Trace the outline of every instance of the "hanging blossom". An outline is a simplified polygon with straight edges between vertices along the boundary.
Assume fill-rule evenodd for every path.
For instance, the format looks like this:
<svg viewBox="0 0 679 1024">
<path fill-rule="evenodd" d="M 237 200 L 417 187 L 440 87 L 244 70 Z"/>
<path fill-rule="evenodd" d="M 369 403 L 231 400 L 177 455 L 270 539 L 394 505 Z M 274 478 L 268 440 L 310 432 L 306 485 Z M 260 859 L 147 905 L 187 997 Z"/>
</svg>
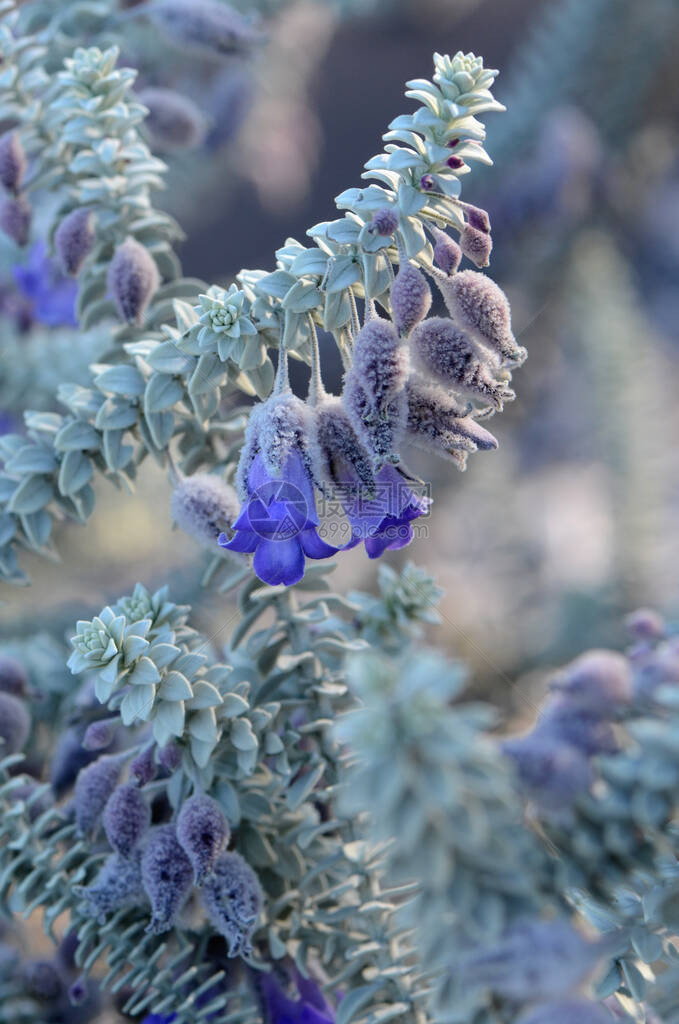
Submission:
<svg viewBox="0 0 679 1024">
<path fill-rule="evenodd" d="M 35 321 L 50 326 L 77 326 L 75 311 L 75 304 L 77 293 L 77 284 L 62 273 L 55 261 L 49 258 L 44 242 L 38 242 L 32 248 L 27 261 L 23 264 L 15 267 L 13 272 L 16 285 L 21 293 L 31 304 L 31 312 Z"/>
<path fill-rule="evenodd" d="M 218 544 L 225 550 L 253 554 L 253 568 L 260 579 L 270 585 L 292 585 L 304 576 L 306 558 L 323 559 L 334 555 L 338 549 L 324 541 L 318 533 L 319 520 L 316 509 L 310 448 L 309 414 L 304 402 L 293 394 L 289 385 L 286 354 L 281 350 L 277 380 L 272 396 L 251 413 L 239 464 L 238 485 L 243 505 L 239 516 L 233 525 L 233 538 L 221 533 Z"/>
</svg>

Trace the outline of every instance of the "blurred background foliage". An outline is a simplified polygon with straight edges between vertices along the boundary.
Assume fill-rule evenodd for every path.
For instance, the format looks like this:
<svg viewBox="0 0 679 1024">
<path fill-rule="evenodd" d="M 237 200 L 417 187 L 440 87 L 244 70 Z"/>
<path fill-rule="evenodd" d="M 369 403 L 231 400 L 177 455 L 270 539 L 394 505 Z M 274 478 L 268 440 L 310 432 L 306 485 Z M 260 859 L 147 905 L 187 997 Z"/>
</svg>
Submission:
<svg viewBox="0 0 679 1024">
<path fill-rule="evenodd" d="M 426 468 L 436 505 L 423 535 L 408 552 L 387 555 L 394 565 L 409 556 L 431 571 L 445 590 L 435 642 L 469 662 L 480 690 L 519 709 L 547 670 L 590 645 L 619 644 L 622 613 L 648 603 L 677 615 L 679 552 L 679 415 L 675 396 L 679 379 L 679 65 L 679 4 L 674 0 L 314 0 L 243 3 L 239 7 L 263 20 L 262 43 L 253 51 L 215 59 L 161 39 L 141 5 L 128 2 L 112 13 L 111 40 L 122 37 L 121 63 L 139 68 L 138 91 L 170 87 L 191 99 L 201 110 L 205 127 L 193 148 L 166 147 L 161 154 L 171 168 L 161 206 L 178 217 L 188 236 L 181 250 L 185 273 L 224 285 L 242 267 L 273 267 L 273 249 L 332 214 L 332 197 L 355 183 L 390 120 L 401 108 L 404 79 L 430 74 L 431 52 L 473 51 L 502 71 L 496 93 L 509 112 L 489 119 L 487 147 L 496 165 L 470 175 L 464 197 L 489 209 L 495 245 L 490 271 L 512 300 L 516 336 L 531 356 L 516 380 L 518 400 L 495 424 L 501 451 L 473 462 L 463 478 L 432 458 Z M 168 481 L 149 461 L 133 496 L 99 483 L 104 495 L 88 528 L 66 527 L 57 540 L 64 560 L 54 564 L 27 558 L 33 588 L 0 594 L 0 631 L 7 635 L 32 633 L 39 618 L 55 636 L 141 579 L 150 588 L 169 581 L 176 599 L 194 602 L 197 625 L 212 635 L 228 637 L 235 616 L 227 597 L 199 588 L 204 558 L 189 538 L 171 529 Z M 7 430 L 26 408 L 51 408 L 57 379 L 79 380 L 103 345 L 95 332 L 80 337 L 67 318 L 40 309 L 40 288 L 13 265 L 29 265 L 31 256 L 1 242 L 0 416 Z M 342 556 L 336 589 L 374 587 L 375 567 L 358 550 Z"/>
</svg>

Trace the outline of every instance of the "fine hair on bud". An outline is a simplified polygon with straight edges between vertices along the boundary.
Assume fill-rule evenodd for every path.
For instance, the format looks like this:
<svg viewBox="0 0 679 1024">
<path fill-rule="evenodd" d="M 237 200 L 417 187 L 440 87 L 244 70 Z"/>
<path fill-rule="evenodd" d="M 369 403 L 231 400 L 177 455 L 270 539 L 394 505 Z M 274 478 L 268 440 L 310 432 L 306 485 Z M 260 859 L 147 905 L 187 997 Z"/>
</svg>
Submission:
<svg viewBox="0 0 679 1024">
<path fill-rule="evenodd" d="M 453 275 L 457 270 L 462 258 L 462 251 L 459 245 L 446 233 L 434 227 L 433 232 L 435 242 L 434 249 L 434 260 L 438 267 L 447 275 Z"/>
<path fill-rule="evenodd" d="M 468 415 L 468 406 L 460 404 L 456 399 L 442 388 L 412 374 L 406 388 L 408 404 L 407 435 L 411 443 L 440 457 L 447 458 L 460 468 L 464 468 L 465 464 L 460 458 L 460 453 L 496 449 L 499 445 L 494 435 Z"/>
<path fill-rule="evenodd" d="M 191 890 L 193 878 L 193 869 L 190 861 L 177 839 L 174 825 L 161 825 L 151 830 L 143 850 L 141 861 L 142 882 L 151 904 L 152 918 L 146 931 L 156 935 L 171 929 Z"/>
<path fill-rule="evenodd" d="M 398 210 L 393 207 L 384 207 L 375 211 L 370 225 L 370 231 L 379 235 L 387 237 L 393 235 L 398 228 L 399 220 Z"/>
<path fill-rule="evenodd" d="M 28 676 L 22 664 L 14 658 L 4 655 L 0 655 L 0 692 L 8 693 L 18 697 L 26 696 L 28 684 Z"/>
<path fill-rule="evenodd" d="M 617 652 L 605 650 L 593 650 L 581 655 L 557 674 L 552 683 L 553 688 L 566 696 L 572 705 L 587 709 L 604 717 L 615 717 L 618 711 L 630 703 L 633 695 L 633 683 L 631 670 L 627 659 Z"/>
<path fill-rule="evenodd" d="M 133 238 L 129 237 L 116 248 L 108 272 L 108 287 L 121 318 L 131 323 L 140 324 L 147 307 L 160 282 L 160 277 L 155 261 L 147 249 Z"/>
<path fill-rule="evenodd" d="M 10 130 L 0 136 L 0 182 L 5 189 L 15 195 L 21 187 L 28 164 L 25 152 L 19 135 L 16 130 Z"/>
<path fill-rule="evenodd" d="M 448 318 L 431 317 L 414 329 L 410 340 L 412 361 L 416 370 L 466 397 L 479 398 L 498 409 L 502 408 L 503 402 L 513 399 L 514 394 L 504 381 L 497 381 L 491 372 L 492 360 L 482 361 L 467 331 Z"/>
<path fill-rule="evenodd" d="M 214 549 L 219 535 L 229 529 L 239 515 L 239 500 L 236 491 L 215 474 L 202 473 L 183 478 L 174 489 L 171 500 L 171 515 L 174 522 L 186 533 L 207 548 Z"/>
<path fill-rule="evenodd" d="M 22 750 L 28 738 L 31 727 L 31 717 L 24 701 L 10 693 L 0 691 L 0 759 L 10 754 L 15 754 Z"/>
<path fill-rule="evenodd" d="M 375 490 L 375 480 L 371 457 L 359 440 L 350 418 L 339 397 L 326 395 L 315 407 L 313 420 L 315 445 L 316 449 L 315 456 L 319 469 L 320 478 L 331 485 L 341 483 L 345 478 L 344 469 L 347 465 L 353 469 L 360 484 L 369 493 Z"/>
<path fill-rule="evenodd" d="M 191 0 L 190 4 L 182 0 L 155 0 L 149 11 L 150 15 L 162 28 L 171 40 L 182 46 L 199 49 L 205 53 L 220 57 L 248 51 L 261 40 L 260 34 L 250 21 L 232 7 L 217 0 Z"/>
<path fill-rule="evenodd" d="M 466 203 L 464 207 L 467 219 L 467 223 L 473 228 L 489 235 L 491 228 L 491 224 L 486 210 Z"/>
<path fill-rule="evenodd" d="M 114 718 L 93 722 L 87 727 L 82 742 L 84 749 L 88 751 L 100 751 L 110 746 L 114 739 L 120 719 Z"/>
<path fill-rule="evenodd" d="M 255 405 L 249 416 L 236 477 L 238 491 L 242 498 L 246 498 L 248 493 L 247 481 L 252 462 L 260 452 L 265 466 L 274 475 L 279 473 L 290 455 L 297 452 L 312 476 L 311 458 L 309 447 L 311 437 L 310 410 L 306 403 L 289 391 L 283 391 L 270 397 L 266 401 Z"/>
<path fill-rule="evenodd" d="M 425 318 L 431 306 L 432 298 L 430 287 L 423 273 L 408 261 L 403 260 L 391 287 L 390 298 L 390 303 L 393 320 L 399 335 L 403 337 L 408 335 L 412 331 L 413 327 Z"/>
<path fill-rule="evenodd" d="M 74 886 L 74 892 L 83 900 L 82 910 L 85 915 L 96 919 L 99 924 L 105 924 L 108 915 L 120 909 L 146 903 L 146 895 L 142 882 L 139 851 L 128 858 L 114 852 L 108 856 L 91 886 Z"/>
<path fill-rule="evenodd" d="M 155 778 L 156 773 L 155 752 L 155 744 L 149 744 L 134 758 L 129 767 L 130 777 L 140 786 L 144 786 Z"/>
<path fill-rule="evenodd" d="M 247 955 L 252 950 L 251 939 L 263 904 L 263 893 L 256 874 L 242 856 L 236 852 L 221 853 L 214 866 L 213 872 L 207 879 L 201 891 L 201 897 L 211 923 L 227 940 L 229 956 Z"/>
<path fill-rule="evenodd" d="M 409 362 L 407 349 L 401 345 L 393 326 L 389 321 L 376 317 L 368 321 L 357 335 L 354 348 L 352 370 L 357 376 L 367 396 L 370 406 L 378 415 L 383 413 L 389 403 L 404 387 L 408 376 Z"/>
<path fill-rule="evenodd" d="M 0 229 L 14 241 L 18 246 L 23 247 L 28 243 L 32 213 L 29 201 L 22 195 L 11 198 L 5 198 L 0 205 Z"/>
<path fill-rule="evenodd" d="M 186 800 L 180 809 L 176 824 L 177 838 L 193 866 L 195 883 L 201 886 L 212 870 L 219 855 L 226 846 L 230 836 L 230 828 L 217 802 L 207 795 L 197 794 Z"/>
<path fill-rule="evenodd" d="M 486 275 L 470 270 L 465 270 L 454 275 L 449 281 L 439 280 L 439 286 L 452 319 L 469 332 L 473 332 L 474 340 L 498 353 L 503 359 L 519 366 L 527 358 L 525 349 L 517 345 L 511 327 L 511 312 L 508 300 L 503 291 Z"/>
<path fill-rule="evenodd" d="M 63 218 L 56 230 L 54 237 L 54 246 L 60 266 L 66 275 L 77 276 L 94 245 L 96 235 L 95 230 L 95 217 L 93 211 L 87 208 L 76 208 Z"/>
<path fill-rule="evenodd" d="M 463 254 L 480 269 L 489 265 L 492 248 L 492 237 L 484 231 L 467 224 L 460 234 L 460 248 Z"/>
<path fill-rule="evenodd" d="M 171 89 L 156 87 L 147 87 L 138 93 L 138 98 L 143 105 L 147 107 L 149 112 L 143 123 L 151 138 L 152 150 L 171 151 L 196 148 L 204 141 L 207 131 L 207 122 L 198 106 L 189 98 Z"/>
<path fill-rule="evenodd" d="M 128 857 L 139 843 L 149 827 L 151 820 L 150 808 L 140 790 L 136 785 L 128 783 L 117 787 L 108 799 L 103 814 L 103 824 L 109 844 L 117 852 L 123 856 Z"/>
<path fill-rule="evenodd" d="M 407 395 L 404 387 L 399 391 L 377 411 L 369 391 L 362 384 L 360 375 L 353 366 L 346 375 L 342 395 L 342 403 L 355 428 L 359 439 L 373 458 L 373 467 L 377 468 L 385 462 L 398 462 L 397 449 L 403 437 L 407 420 Z"/>
<path fill-rule="evenodd" d="M 75 784 L 73 804 L 77 829 L 81 835 L 90 834 L 99 821 L 107 802 L 118 782 L 121 771 L 121 761 L 117 758 L 104 756 L 80 770 Z"/>
</svg>

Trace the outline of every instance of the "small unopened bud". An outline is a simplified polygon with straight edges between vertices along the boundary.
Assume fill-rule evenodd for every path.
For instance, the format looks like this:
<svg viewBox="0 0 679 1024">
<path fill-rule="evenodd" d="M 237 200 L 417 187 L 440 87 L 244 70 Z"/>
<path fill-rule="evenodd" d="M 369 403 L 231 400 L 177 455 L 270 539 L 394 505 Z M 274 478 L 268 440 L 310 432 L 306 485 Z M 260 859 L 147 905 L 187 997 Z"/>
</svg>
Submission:
<svg viewBox="0 0 679 1024">
<path fill-rule="evenodd" d="M 119 722 L 117 718 L 99 720 L 92 723 L 88 726 L 83 739 L 82 744 L 85 750 L 92 751 L 97 751 L 102 750 L 110 746 L 113 741 Z"/>
<path fill-rule="evenodd" d="M 460 234 L 460 247 L 463 254 L 475 264 L 479 268 L 486 267 L 489 265 L 492 248 L 492 240 L 489 234 L 472 226 L 468 223 Z"/>
<path fill-rule="evenodd" d="M 10 693 L 0 692 L 0 758 L 16 753 L 22 750 L 29 736 L 31 724 L 31 717 L 24 702 Z"/>
<path fill-rule="evenodd" d="M 151 832 L 144 848 L 141 861 L 142 881 L 151 904 L 152 919 L 146 931 L 159 935 L 172 927 L 190 892 L 193 878 L 193 871 L 191 863 L 177 839 L 174 827 L 170 825 L 161 825 Z"/>
<path fill-rule="evenodd" d="M 470 204 L 466 204 L 464 208 L 466 213 L 468 224 L 474 228 L 483 232 L 489 235 L 491 228 L 490 221 L 486 211 Z"/>
<path fill-rule="evenodd" d="M 0 136 L 0 182 L 9 193 L 16 194 L 21 187 L 27 167 L 27 158 L 19 135 L 16 130 L 11 130 Z"/>
<path fill-rule="evenodd" d="M 158 750 L 158 760 L 161 766 L 168 772 L 173 773 L 180 765 L 182 758 L 182 752 L 181 748 L 176 742 L 171 740 Z"/>
<path fill-rule="evenodd" d="M 121 769 L 120 760 L 109 757 L 102 757 L 81 770 L 77 776 L 74 792 L 74 806 L 76 826 L 81 835 L 88 835 L 98 822 L 110 797 L 118 782 Z"/>
<path fill-rule="evenodd" d="M 399 223 L 399 218 L 397 209 L 392 207 L 385 207 L 375 212 L 370 225 L 370 229 L 381 236 L 389 236 L 393 235 L 397 228 Z"/>
<path fill-rule="evenodd" d="M 407 430 L 409 440 L 416 445 L 440 457 L 447 458 L 460 468 L 464 468 L 465 462 L 460 457 L 460 452 L 470 452 L 497 448 L 498 444 L 494 436 L 470 416 L 466 415 L 467 408 L 461 405 L 443 388 L 412 376 L 407 384 L 408 412 Z"/>
<path fill-rule="evenodd" d="M 371 457 L 360 442 L 351 420 L 340 399 L 334 396 L 325 396 L 314 408 L 313 425 L 315 432 L 315 460 L 318 465 L 318 477 L 331 485 L 344 482 L 347 466 L 354 473 L 361 486 L 369 493 L 375 489 L 375 481 Z"/>
<path fill-rule="evenodd" d="M 628 661 L 624 656 L 616 652 L 604 650 L 593 650 L 578 657 L 555 677 L 552 687 L 567 697 L 574 706 L 586 708 L 605 717 L 615 717 L 618 711 L 631 701 L 633 693 L 633 683 L 631 671 Z"/>
<path fill-rule="evenodd" d="M 21 247 L 25 246 L 28 242 L 32 211 L 27 199 L 22 194 L 14 198 L 6 198 L 0 205 L 0 227 L 15 243 Z"/>
<path fill-rule="evenodd" d="M 420 270 L 405 260 L 401 265 L 392 285 L 390 295 L 390 302 L 394 323 L 400 336 L 407 336 L 416 324 L 423 320 L 430 308 L 432 300 L 431 291 L 425 277 Z"/>
<path fill-rule="evenodd" d="M 458 244 L 446 233 L 438 229 L 434 229 L 434 237 L 435 241 L 434 252 L 434 259 L 436 263 L 445 274 L 452 275 L 457 269 L 461 261 L 462 256 L 462 252 Z"/>
<path fill-rule="evenodd" d="M 82 912 L 97 919 L 98 923 L 104 924 L 108 915 L 122 908 L 137 905 L 145 901 L 145 892 L 142 885 L 139 853 L 129 858 L 122 857 L 119 853 L 112 853 L 105 861 L 97 876 L 90 886 L 74 886 L 74 893 L 83 900 Z"/>
<path fill-rule="evenodd" d="M 626 617 L 625 626 L 629 633 L 637 639 L 646 641 L 659 640 L 665 636 L 666 626 L 664 619 L 655 610 L 643 608 L 637 610 Z M 3 673 L 0 668 L 0 680 Z"/>
<path fill-rule="evenodd" d="M 263 895 L 256 873 L 236 851 L 221 854 L 202 890 L 202 899 L 212 925 L 227 939 L 229 956 L 247 955 L 252 949 L 250 940 L 262 907 Z"/>
<path fill-rule="evenodd" d="M 138 786 L 143 786 L 154 779 L 156 774 L 156 767 L 154 754 L 155 746 L 151 743 L 135 757 L 130 765 L 130 775 L 136 782 Z"/>
<path fill-rule="evenodd" d="M 446 163 L 451 169 L 455 170 L 460 169 L 465 166 L 464 161 L 461 157 L 454 155 L 446 159 Z"/>
<path fill-rule="evenodd" d="M 409 363 L 407 349 L 401 345 L 393 326 L 389 321 L 377 317 L 367 321 L 356 338 L 353 355 L 353 367 L 374 409 L 379 414 L 396 394 L 402 390 L 407 379 Z"/>
<path fill-rule="evenodd" d="M 128 857 L 138 844 L 150 825 L 151 817 L 150 809 L 139 788 L 131 783 L 116 788 L 108 800 L 103 813 L 103 824 L 110 846 L 123 856 Z"/>
<path fill-rule="evenodd" d="M 31 995 L 44 1002 L 53 1002 L 60 998 L 63 992 L 63 982 L 58 970 L 52 962 L 47 960 L 38 960 L 26 963 L 22 970 L 24 984 Z"/>
<path fill-rule="evenodd" d="M 143 124 L 149 132 L 153 150 L 172 151 L 196 148 L 204 141 L 207 130 L 206 120 L 201 111 L 189 98 L 171 89 L 150 87 L 141 91 L 138 95 L 139 100 L 147 107 L 149 112 Z"/>
<path fill-rule="evenodd" d="M 495 380 L 488 365 L 478 358 L 477 350 L 467 332 L 448 318 L 430 317 L 415 328 L 411 336 L 411 352 L 414 365 L 424 374 L 466 396 L 482 398 L 497 409 L 501 408 L 504 401 L 513 399 L 514 394 L 504 383 Z"/>
<path fill-rule="evenodd" d="M 95 222 L 94 213 L 86 208 L 79 208 L 71 211 L 60 223 L 55 233 L 54 240 L 55 249 L 62 269 L 65 274 L 76 276 L 80 271 L 95 242 Z"/>
<path fill-rule="evenodd" d="M 439 280 L 438 284 L 452 319 L 472 332 L 476 341 L 493 349 L 504 359 L 518 365 L 526 359 L 526 350 L 517 345 L 511 329 L 511 312 L 508 300 L 503 291 L 486 275 L 470 270 L 466 270 L 456 274 L 448 280 Z"/>
<path fill-rule="evenodd" d="M 219 855 L 227 844 L 230 836 L 230 829 L 218 803 L 207 795 L 195 795 L 184 802 L 177 817 L 177 838 L 192 864 L 194 871 L 194 880 L 197 885 L 202 885 L 206 878 L 210 874 Z"/>
<path fill-rule="evenodd" d="M 423 190 L 428 191 L 435 189 L 436 185 L 436 182 L 433 176 L 429 174 L 424 174 L 420 179 L 420 186 Z"/>
<path fill-rule="evenodd" d="M 129 236 L 115 251 L 108 273 L 108 285 L 121 318 L 132 323 L 140 324 L 145 311 L 160 282 L 160 276 L 154 259 L 145 247 Z"/>
<path fill-rule="evenodd" d="M 9 656 L 0 655 L 0 691 L 11 694 L 17 697 L 22 697 L 26 695 L 28 683 L 28 677 L 26 672 L 21 663 Z"/>
<path fill-rule="evenodd" d="M 181 480 L 174 490 L 171 499 L 171 513 L 173 521 L 186 533 L 206 547 L 214 549 L 219 535 L 230 528 L 239 515 L 240 505 L 236 491 L 215 474 L 202 473 L 187 477 Z"/>
</svg>

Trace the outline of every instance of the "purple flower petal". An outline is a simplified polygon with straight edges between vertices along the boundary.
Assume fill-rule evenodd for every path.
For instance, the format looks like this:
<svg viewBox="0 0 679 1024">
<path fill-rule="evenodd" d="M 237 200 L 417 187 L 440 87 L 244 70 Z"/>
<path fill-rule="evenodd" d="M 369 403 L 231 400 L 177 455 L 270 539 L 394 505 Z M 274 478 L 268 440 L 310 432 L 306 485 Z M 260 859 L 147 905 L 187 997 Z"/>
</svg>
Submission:
<svg viewBox="0 0 679 1024">
<path fill-rule="evenodd" d="M 264 582 L 273 586 L 281 584 L 288 586 L 300 581 L 304 575 L 305 559 L 301 544 L 298 536 L 287 540 L 272 540 L 260 539 L 254 556 L 253 567 L 258 577 Z"/>
<path fill-rule="evenodd" d="M 317 533 L 315 528 L 311 528 L 305 530 L 300 533 L 299 538 L 305 555 L 310 558 L 319 559 L 330 557 L 337 553 L 338 548 L 326 543 Z"/>
<path fill-rule="evenodd" d="M 223 533 L 219 535 L 218 542 L 219 546 L 228 550 L 243 553 L 253 553 L 256 549 L 259 543 L 260 539 L 256 534 L 248 530 L 239 530 L 230 541 L 227 535 Z"/>
</svg>

